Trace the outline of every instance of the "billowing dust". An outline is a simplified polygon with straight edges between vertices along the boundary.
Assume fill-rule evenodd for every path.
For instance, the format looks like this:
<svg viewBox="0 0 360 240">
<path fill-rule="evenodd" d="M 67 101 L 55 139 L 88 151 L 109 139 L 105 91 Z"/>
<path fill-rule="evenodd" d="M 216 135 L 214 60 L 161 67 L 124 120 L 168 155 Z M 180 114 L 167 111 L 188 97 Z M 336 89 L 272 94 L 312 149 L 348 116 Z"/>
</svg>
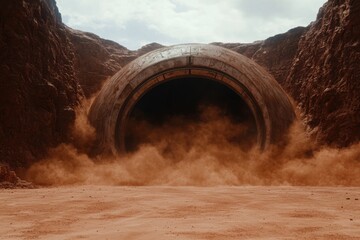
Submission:
<svg viewBox="0 0 360 240">
<path fill-rule="evenodd" d="M 135 122 L 134 138 L 143 136 L 144 141 L 137 146 L 137 150 L 121 157 L 103 156 L 89 157 L 90 147 L 95 138 L 95 131 L 87 122 L 86 111 L 79 110 L 73 132 L 74 144 L 62 144 L 55 148 L 50 150 L 47 158 L 33 165 L 27 172 L 27 179 L 39 185 L 98 184 L 117 185 L 181 185 L 204 186 L 229 185 L 325 185 L 360 186 L 360 143 L 345 149 L 339 149 L 327 147 L 314 147 L 314 143 L 310 140 L 299 121 L 294 123 L 287 137 L 287 143 L 282 146 L 271 146 L 265 152 L 261 152 L 252 141 L 241 141 L 242 138 L 249 139 L 247 130 L 244 124 L 237 123 L 224 115 L 217 107 L 208 106 L 202 109 L 201 121 L 187 121 L 186 118 L 176 117 L 169 119 L 168 123 L 160 126 L 155 126 L 145 121 Z"/>
</svg>

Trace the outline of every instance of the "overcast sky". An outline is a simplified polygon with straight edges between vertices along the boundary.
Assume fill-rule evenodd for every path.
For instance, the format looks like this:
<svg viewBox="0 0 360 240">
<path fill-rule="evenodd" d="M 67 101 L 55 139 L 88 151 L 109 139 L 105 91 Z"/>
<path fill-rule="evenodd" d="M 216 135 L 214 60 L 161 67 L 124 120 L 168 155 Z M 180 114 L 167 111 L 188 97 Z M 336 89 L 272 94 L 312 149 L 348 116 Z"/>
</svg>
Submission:
<svg viewBox="0 0 360 240">
<path fill-rule="evenodd" d="M 284 32 L 296 26 L 306 26 L 315 19 L 319 9 L 327 0 L 57 0 L 57 4 L 62 15 L 63 22 L 72 28 L 95 33 L 101 37 L 115 41 L 128 48 L 133 50 L 152 42 L 156 42 L 166 45 L 185 43 L 236 42 L 245 43 L 265 39 L 276 34 Z"/>
</svg>

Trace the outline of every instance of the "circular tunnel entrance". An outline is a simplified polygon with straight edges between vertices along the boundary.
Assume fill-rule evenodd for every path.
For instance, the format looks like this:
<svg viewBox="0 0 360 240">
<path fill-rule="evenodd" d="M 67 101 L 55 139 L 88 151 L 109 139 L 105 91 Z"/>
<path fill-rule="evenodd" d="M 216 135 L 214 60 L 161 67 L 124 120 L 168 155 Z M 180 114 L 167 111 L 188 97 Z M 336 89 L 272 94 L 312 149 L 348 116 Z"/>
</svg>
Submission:
<svg viewBox="0 0 360 240">
<path fill-rule="evenodd" d="M 230 141 L 242 144 L 251 144 L 255 143 L 261 149 L 265 149 L 271 144 L 279 142 L 284 136 L 295 117 L 293 105 L 286 94 L 274 78 L 261 67 L 251 60 L 239 54 L 224 48 L 203 44 L 186 44 L 162 48 L 146 54 L 131 62 L 108 80 L 92 104 L 89 115 L 89 120 L 96 130 L 99 150 L 117 154 L 134 150 L 142 144 L 154 141 L 151 129 L 165 129 L 169 125 L 184 132 L 191 133 L 190 128 L 183 128 L 193 124 L 209 121 L 209 116 L 225 117 L 229 126 L 218 132 L 218 136 L 226 135 L 226 131 L 233 132 L 237 125 L 243 125 L 243 132 L 230 137 Z M 161 137 L 155 135 L 155 142 Z"/>
<path fill-rule="evenodd" d="M 141 97 L 130 112 L 125 131 L 125 149 L 129 152 L 137 150 L 141 145 L 148 144 L 162 148 L 166 152 L 174 152 L 172 148 L 181 147 L 187 150 L 197 143 L 196 139 L 201 138 L 202 144 L 232 144 L 242 148 L 249 148 L 255 144 L 257 139 L 257 132 L 256 121 L 249 107 L 239 94 L 227 86 L 219 82 L 210 79 L 202 78 L 187 77 L 172 80 L 158 85 L 152 88 Z"/>
</svg>

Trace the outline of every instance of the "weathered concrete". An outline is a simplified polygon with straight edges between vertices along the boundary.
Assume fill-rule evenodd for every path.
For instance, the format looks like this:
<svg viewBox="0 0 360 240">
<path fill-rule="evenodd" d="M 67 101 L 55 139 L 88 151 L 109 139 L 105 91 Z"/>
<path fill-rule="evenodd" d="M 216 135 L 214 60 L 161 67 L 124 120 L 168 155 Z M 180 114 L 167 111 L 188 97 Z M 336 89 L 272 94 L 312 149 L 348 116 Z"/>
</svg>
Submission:
<svg viewBox="0 0 360 240">
<path fill-rule="evenodd" d="M 93 103 L 89 116 L 91 124 L 96 128 L 100 146 L 105 150 L 110 150 L 114 153 L 124 151 L 124 135 L 129 114 L 136 103 L 145 93 L 155 86 L 174 79 L 190 77 L 199 77 L 217 81 L 236 91 L 247 104 L 253 113 L 257 128 L 257 141 L 260 148 L 264 149 L 270 144 L 280 140 L 292 122 L 295 116 L 293 106 L 287 95 L 271 75 L 253 61 L 239 54 L 221 47 L 201 44 L 186 44 L 168 47 L 156 50 L 134 60 L 117 73 L 106 83 Z"/>
</svg>

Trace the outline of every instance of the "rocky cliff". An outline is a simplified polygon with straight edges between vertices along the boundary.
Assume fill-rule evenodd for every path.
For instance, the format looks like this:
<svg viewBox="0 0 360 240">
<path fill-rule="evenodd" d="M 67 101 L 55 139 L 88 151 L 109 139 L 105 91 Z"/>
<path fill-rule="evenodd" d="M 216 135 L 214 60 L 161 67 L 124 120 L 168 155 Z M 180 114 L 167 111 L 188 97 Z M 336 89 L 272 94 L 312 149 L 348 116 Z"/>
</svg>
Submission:
<svg viewBox="0 0 360 240">
<path fill-rule="evenodd" d="M 309 30 L 303 35 L 299 43 L 298 50 L 293 62 L 291 69 L 284 86 L 298 103 L 302 110 L 307 124 L 313 131 L 319 142 L 339 146 L 346 146 L 360 140 L 360 16 L 360 1 L 354 0 L 330 0 L 320 9 L 316 21 L 309 26 Z"/>
<path fill-rule="evenodd" d="M 67 33 L 73 45 L 75 54 L 75 75 L 79 82 L 87 98 L 99 91 L 106 80 L 113 75 L 129 62 L 142 55 L 153 50 L 163 47 L 164 46 L 157 43 L 151 43 L 142 47 L 136 51 L 131 51 L 115 42 L 101 38 L 94 34 L 72 29 L 66 26 Z"/>
<path fill-rule="evenodd" d="M 83 97 L 89 97 L 100 89 L 104 81 L 118 71 L 123 66 L 138 56 L 162 46 L 154 43 L 146 46 L 138 51 L 131 51 L 112 41 L 103 39 L 94 34 L 71 29 L 63 24 L 55 0 L 27 0 L 21 1 L 5 0 L 0 2 L 0 97 L 0 163 L 5 163 L 14 168 L 26 166 L 43 156 L 49 147 L 69 140 L 69 129 L 75 118 L 75 109 Z"/>
<path fill-rule="evenodd" d="M 137 57 L 137 52 L 128 50 L 128 49 L 112 41 L 103 39 L 98 36 L 97 35 L 76 30 L 66 27 L 67 33 L 74 47 L 75 57 L 75 75 L 84 91 L 86 97 L 89 97 L 100 89 L 105 80 L 113 75 L 129 62 Z"/>
<path fill-rule="evenodd" d="M 39 0 L 26 0 L 22 1 L 2 0 L 0 4 L 0 122 L 0 161 L 8 163 L 13 167 L 23 166 L 33 161 L 43 154 L 49 146 L 53 146 L 67 138 L 68 129 L 75 117 L 74 109 L 83 94 L 74 73 L 74 53 L 54 0 L 43 1 Z"/>
<path fill-rule="evenodd" d="M 259 41 L 252 43 L 245 44 L 237 43 L 213 43 L 211 44 L 222 46 L 230 49 L 244 55 L 248 57 L 267 69 L 275 78 L 281 85 L 283 85 L 289 73 L 294 57 L 297 52 L 299 40 L 306 30 L 306 27 L 299 27 L 292 29 L 285 33 L 279 34 L 269 38 L 263 41 Z"/>
</svg>

